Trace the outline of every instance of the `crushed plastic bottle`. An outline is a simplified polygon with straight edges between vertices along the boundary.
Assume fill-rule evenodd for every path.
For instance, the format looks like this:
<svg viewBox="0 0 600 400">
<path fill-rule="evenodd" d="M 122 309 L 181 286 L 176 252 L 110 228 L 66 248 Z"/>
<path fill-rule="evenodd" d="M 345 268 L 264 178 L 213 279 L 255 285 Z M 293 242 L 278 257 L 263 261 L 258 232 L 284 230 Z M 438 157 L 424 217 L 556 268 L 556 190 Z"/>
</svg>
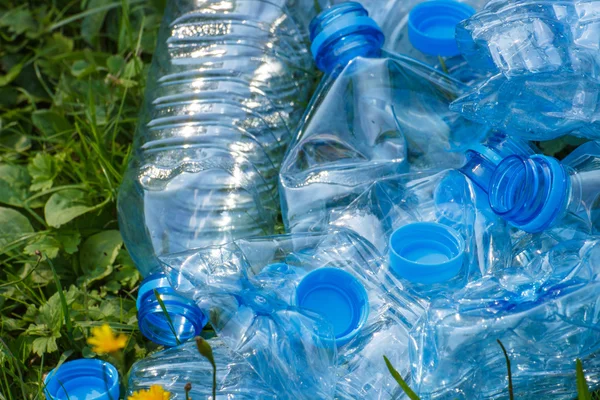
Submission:
<svg viewBox="0 0 600 400">
<path fill-rule="evenodd" d="M 511 156 L 504 159 L 497 167 L 490 184 L 490 204 L 493 210 L 516 227 L 526 232 L 535 233 L 546 231 L 561 241 L 600 233 L 600 214 L 598 210 L 600 203 L 600 142 L 589 142 L 580 146 L 561 162 L 552 157 L 540 155 L 536 155 L 526 158 L 519 156 Z"/>
<path fill-rule="evenodd" d="M 380 254 L 368 243 L 351 232 L 340 230 L 325 234 L 309 233 L 237 240 L 230 245 L 187 252 L 162 258 L 174 286 L 194 300 L 206 314 L 219 337 L 228 347 L 245 359 L 280 399 L 312 399 L 316 398 L 373 399 L 398 397 L 402 392 L 388 371 L 382 357 L 386 355 L 403 374 L 408 372 L 408 331 L 422 312 L 422 302 L 394 286 Z M 389 288 L 381 282 L 389 282 Z"/>
<path fill-rule="evenodd" d="M 599 29 L 596 19 L 600 12 L 600 3 L 590 0 L 574 0 L 555 2 L 497 0 L 489 2 L 484 9 L 459 25 L 456 36 L 460 51 L 474 69 L 496 73 L 493 77 L 467 93 L 453 103 L 451 108 L 471 119 L 534 140 L 549 140 L 569 133 L 594 139 L 600 138 L 600 127 L 598 120 L 600 106 L 596 95 L 600 89 L 599 73 L 600 59 L 598 55 L 599 44 L 597 38 Z"/>
<path fill-rule="evenodd" d="M 129 375 L 128 390 L 129 395 L 136 391 L 149 389 L 152 385 L 159 385 L 172 394 L 170 399 L 177 400 L 185 400 L 185 385 L 190 382 L 192 388 L 188 395 L 193 399 L 206 399 L 212 395 L 213 368 L 209 361 L 199 354 L 196 343 L 192 341 L 151 355 L 135 363 L 132 367 Z M 270 390 L 244 359 L 228 348 L 217 338 L 207 340 L 212 349 L 217 368 L 217 386 L 216 390 L 217 398 L 224 398 L 234 400 L 242 399 L 273 400 L 278 398 L 275 393 Z"/>
<path fill-rule="evenodd" d="M 489 133 L 486 127 L 471 123 L 448 110 L 448 104 L 463 91 L 464 85 L 442 73 L 406 56 L 391 54 L 381 50 L 384 39 L 381 31 L 359 3 L 347 2 L 326 10 L 313 20 L 311 27 L 312 50 L 317 66 L 327 74 L 313 98 L 298 134 L 285 157 L 280 173 L 280 192 L 284 224 L 288 231 L 304 231 L 315 222 L 323 219 L 328 208 L 345 206 L 370 183 L 379 178 L 409 171 L 463 166 L 465 160 L 463 152 L 472 143 L 477 143 Z"/>
<path fill-rule="evenodd" d="M 463 287 L 469 282 L 510 266 L 511 259 L 511 236 L 507 224 L 490 210 L 486 193 L 463 174 L 456 170 L 445 170 L 437 173 L 404 174 L 380 180 L 373 184 L 344 210 L 333 210 L 329 217 L 329 225 L 338 228 L 345 228 L 351 230 L 371 243 L 389 262 L 389 267 L 394 280 L 394 285 L 426 302 L 438 296 L 447 296 Z"/>
<path fill-rule="evenodd" d="M 562 400 L 573 399 L 577 396 L 575 369 L 577 357 L 583 361 L 588 382 L 599 382 L 599 360 L 596 354 L 600 349 L 600 337 L 597 326 L 600 267 L 600 243 L 596 237 L 585 241 L 567 241 L 559 244 L 546 253 L 536 258 L 525 268 L 529 274 L 529 285 L 519 286 L 520 291 L 510 291 L 499 284 L 497 279 L 489 277 L 472 283 L 450 299 L 441 299 L 431 307 L 411 332 L 411 355 L 413 387 L 423 399 L 499 399 L 508 397 L 506 363 L 497 339 L 501 341 L 510 356 L 515 398 L 537 399 L 545 397 Z"/>
</svg>

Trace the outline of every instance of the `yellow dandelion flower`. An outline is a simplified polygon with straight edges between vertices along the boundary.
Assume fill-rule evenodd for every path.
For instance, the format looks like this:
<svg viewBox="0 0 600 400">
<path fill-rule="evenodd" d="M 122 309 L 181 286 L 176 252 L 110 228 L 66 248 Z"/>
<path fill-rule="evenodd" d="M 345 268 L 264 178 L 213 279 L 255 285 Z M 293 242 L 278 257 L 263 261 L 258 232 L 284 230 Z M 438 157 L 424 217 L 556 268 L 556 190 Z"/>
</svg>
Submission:
<svg viewBox="0 0 600 400">
<path fill-rule="evenodd" d="M 128 400 L 170 400 L 170 392 L 164 390 L 161 386 L 157 385 L 153 385 L 147 390 L 142 390 L 134 392 L 131 396 L 128 397 Z"/>
<path fill-rule="evenodd" d="M 116 336 L 115 334 L 108 324 L 105 324 L 100 327 L 96 327 L 92 328 L 92 336 L 87 339 L 87 343 L 91 346 L 94 352 L 100 354 L 113 353 L 122 349 L 126 346 L 127 340 L 127 336 L 123 334 Z"/>
</svg>

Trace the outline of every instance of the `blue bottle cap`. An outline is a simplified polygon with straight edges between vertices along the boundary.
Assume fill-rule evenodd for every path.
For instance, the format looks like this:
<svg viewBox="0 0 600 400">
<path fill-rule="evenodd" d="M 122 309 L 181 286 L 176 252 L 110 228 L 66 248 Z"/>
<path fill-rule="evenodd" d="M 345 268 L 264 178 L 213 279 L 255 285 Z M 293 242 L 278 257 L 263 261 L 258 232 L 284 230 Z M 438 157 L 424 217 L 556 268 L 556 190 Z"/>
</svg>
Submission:
<svg viewBox="0 0 600 400">
<path fill-rule="evenodd" d="M 447 281 L 457 275 L 463 265 L 465 248 L 465 241 L 457 231 L 445 225 L 431 222 L 419 222 L 406 225 L 394 231 L 389 240 L 390 254 L 390 267 L 399 276 L 412 282 L 429 284 Z"/>
<path fill-rule="evenodd" d="M 367 321 L 369 310 L 368 296 L 364 287 L 353 275 L 339 268 L 324 267 L 315 270 L 306 275 L 297 286 L 296 293 L 296 305 L 318 313 L 333 326 L 335 340 L 338 347 L 347 343 L 360 331 Z"/>
<path fill-rule="evenodd" d="M 98 359 L 80 359 L 64 363 L 51 371 L 44 380 L 44 390 L 48 399 L 57 400 L 118 400 L 120 395 L 119 378 L 117 370 L 112 364 Z"/>
<path fill-rule="evenodd" d="M 166 276 L 160 272 L 149 276 L 143 281 L 138 293 L 136 304 L 138 309 L 138 326 L 144 336 L 155 343 L 169 347 L 177 345 L 177 340 L 184 342 L 195 337 L 200 333 L 207 322 L 207 318 L 193 301 L 178 294 L 171 286 Z M 169 321 L 155 295 L 154 290 L 159 293 L 171 321 Z"/>
<path fill-rule="evenodd" d="M 460 54 L 455 38 L 455 31 L 457 24 L 475 14 L 475 10 L 470 6 L 466 4 L 451 0 L 434 0 L 432 1 L 426 1 L 417 5 L 410 11 L 408 21 L 408 33 L 410 42 L 415 48 L 423 53 L 435 56 L 452 57 Z"/>
</svg>

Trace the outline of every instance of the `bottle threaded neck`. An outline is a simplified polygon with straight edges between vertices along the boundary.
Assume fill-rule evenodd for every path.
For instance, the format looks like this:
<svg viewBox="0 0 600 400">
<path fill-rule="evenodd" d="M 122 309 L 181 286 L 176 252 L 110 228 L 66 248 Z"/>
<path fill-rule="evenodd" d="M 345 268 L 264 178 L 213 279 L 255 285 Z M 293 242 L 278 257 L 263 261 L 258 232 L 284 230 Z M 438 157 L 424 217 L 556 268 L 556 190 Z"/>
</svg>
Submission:
<svg viewBox="0 0 600 400">
<path fill-rule="evenodd" d="M 557 160 L 551 157 L 536 155 L 526 158 L 518 155 L 514 155 L 505 158 L 498 166 L 492 177 L 489 195 L 490 205 L 493 211 L 515 226 L 525 231 L 532 233 L 540 232 L 552 227 L 560 218 L 566 208 L 566 202 L 570 189 L 570 181 L 567 173 Z"/>
<path fill-rule="evenodd" d="M 313 19 L 310 25 L 310 36 L 312 43 L 311 50 L 318 68 L 328 74 L 340 65 L 345 65 L 357 57 L 374 57 L 378 56 L 384 41 L 384 36 L 381 30 L 374 20 L 369 17 L 363 6 L 355 2 L 346 2 L 326 9 Z"/>
</svg>

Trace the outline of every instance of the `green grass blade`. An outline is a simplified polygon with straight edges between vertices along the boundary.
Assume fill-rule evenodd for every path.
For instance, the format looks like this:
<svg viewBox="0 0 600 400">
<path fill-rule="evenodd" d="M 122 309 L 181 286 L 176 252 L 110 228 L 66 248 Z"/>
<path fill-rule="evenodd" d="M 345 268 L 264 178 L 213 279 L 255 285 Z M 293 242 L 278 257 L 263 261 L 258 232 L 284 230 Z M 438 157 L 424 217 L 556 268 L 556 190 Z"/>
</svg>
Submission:
<svg viewBox="0 0 600 400">
<path fill-rule="evenodd" d="M 392 365 L 388 358 L 384 355 L 383 357 L 389 371 L 393 377 L 402 389 L 411 400 L 420 400 L 419 396 L 410 388 L 399 373 Z"/>
<path fill-rule="evenodd" d="M 73 328 L 71 320 L 70 313 L 64 292 L 60 281 L 56 272 L 56 270 L 51 260 L 47 257 L 47 261 L 51 268 L 54 280 L 57 287 L 57 291 L 58 291 L 61 304 L 63 311 L 64 318 L 67 331 L 67 335 L 72 344 L 74 344 L 73 332 Z"/>
<path fill-rule="evenodd" d="M 498 338 L 497 341 L 501 348 L 503 352 L 506 362 L 507 366 L 508 380 L 509 400 L 514 400 L 514 392 L 512 380 L 511 363 L 506 350 L 504 346 Z"/>
<path fill-rule="evenodd" d="M 181 343 L 178 337 L 174 328 L 174 326 L 170 317 L 168 313 L 165 305 L 160 295 L 156 289 L 153 289 L 155 296 L 158 301 L 162 311 L 164 314 L 170 329 L 174 336 L 176 341 L 177 345 L 180 345 Z"/>
<path fill-rule="evenodd" d="M 216 400 L 216 365 L 213 354 L 212 349 L 210 345 L 206 340 L 199 336 L 195 338 L 199 353 L 203 356 L 208 359 L 211 364 L 213 368 L 212 398 Z"/>
<path fill-rule="evenodd" d="M 577 358 L 576 363 L 576 378 L 577 382 L 578 400 L 590 400 L 592 399 L 585 377 L 581 360 Z"/>
</svg>

